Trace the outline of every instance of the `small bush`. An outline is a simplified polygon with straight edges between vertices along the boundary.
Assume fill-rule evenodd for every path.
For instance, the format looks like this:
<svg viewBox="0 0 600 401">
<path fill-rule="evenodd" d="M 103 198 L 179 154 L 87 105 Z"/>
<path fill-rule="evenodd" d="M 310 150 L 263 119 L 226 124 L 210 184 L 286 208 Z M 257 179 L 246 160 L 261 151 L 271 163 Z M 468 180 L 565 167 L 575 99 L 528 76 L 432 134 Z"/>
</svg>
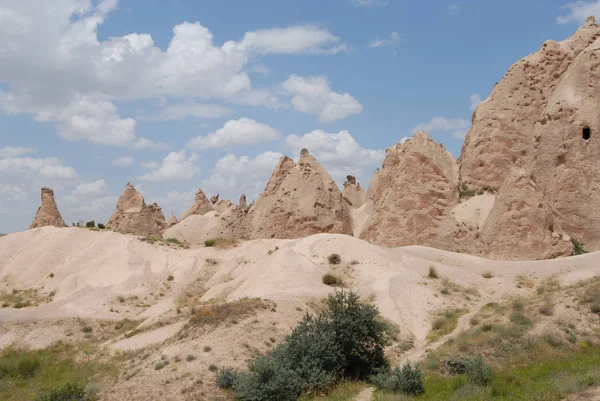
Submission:
<svg viewBox="0 0 600 401">
<path fill-rule="evenodd" d="M 204 242 L 205 246 L 208 247 L 214 247 L 218 248 L 223 249 L 234 247 L 236 246 L 237 242 L 237 240 L 232 238 L 216 238 L 212 239 L 209 239 L 205 241 Z"/>
<path fill-rule="evenodd" d="M 93 220 L 91 221 L 86 222 L 86 228 L 95 228 L 96 226 L 95 222 Z"/>
<path fill-rule="evenodd" d="M 204 245 L 207 247 L 213 247 L 215 245 L 216 241 L 214 239 L 204 240 Z"/>
<path fill-rule="evenodd" d="M 482 276 L 487 279 L 490 279 L 494 277 L 492 273 L 489 271 L 487 271 L 483 273 Z"/>
<path fill-rule="evenodd" d="M 428 277 L 432 279 L 438 279 L 439 277 L 439 275 L 437 269 L 433 266 L 429 266 L 429 270 Z"/>
<path fill-rule="evenodd" d="M 100 223 L 97 224 L 98 229 L 101 229 L 102 230 L 106 228 L 104 224 Z"/>
<path fill-rule="evenodd" d="M 41 395 L 38 399 L 38 401 L 83 401 L 92 400 L 92 397 L 88 397 L 85 390 L 85 386 L 81 384 L 68 383 L 64 385 Z"/>
<path fill-rule="evenodd" d="M 547 333 L 542 336 L 542 339 L 553 347 L 559 347 L 563 345 L 563 341 L 561 340 L 559 336 L 553 333 Z"/>
<path fill-rule="evenodd" d="M 410 362 L 402 367 L 397 366 L 393 369 L 389 371 L 385 371 L 372 376 L 371 375 L 370 381 L 379 389 L 394 393 L 401 393 L 407 395 L 419 395 L 424 393 L 424 381 L 422 373 L 418 366 L 412 366 Z"/>
<path fill-rule="evenodd" d="M 167 281 L 173 281 L 174 280 L 174 276 L 170 275 L 169 275 L 167 279 Z"/>
<path fill-rule="evenodd" d="M 167 238 L 166 241 L 168 243 L 178 244 L 182 244 L 183 243 L 176 238 Z"/>
<path fill-rule="evenodd" d="M 327 285 L 332 286 L 341 286 L 342 284 L 342 279 L 337 276 L 330 274 L 325 274 L 322 278 L 322 282 Z"/>
<path fill-rule="evenodd" d="M 571 238 L 572 246 L 573 244 L 573 249 L 572 256 L 580 255 L 588 253 L 584 248 L 584 244 L 576 239 L 575 238 Z"/>
<path fill-rule="evenodd" d="M 470 189 L 468 185 L 464 183 L 460 186 L 459 190 L 459 194 L 461 198 L 469 198 L 475 196 L 477 193 L 477 189 Z"/>
<path fill-rule="evenodd" d="M 549 301 L 546 301 L 540 306 L 539 311 L 542 315 L 550 316 L 553 315 L 554 311 L 554 305 L 553 303 Z"/>
<path fill-rule="evenodd" d="M 203 349 L 204 352 L 208 352 L 212 351 L 212 348 L 209 346 L 205 346 Z"/>
<path fill-rule="evenodd" d="M 238 371 L 231 368 L 223 368 L 218 371 L 217 377 L 217 385 L 221 388 L 225 389 L 229 389 L 233 388 L 236 381 L 239 375 Z"/>
<path fill-rule="evenodd" d="M 521 311 L 523 310 L 525 306 L 525 302 L 523 298 L 519 297 L 515 298 L 514 298 L 512 302 L 512 306 L 513 310 L 517 311 Z"/>
<path fill-rule="evenodd" d="M 452 375 L 456 375 L 465 374 L 467 371 L 467 367 L 470 362 L 469 358 L 461 356 L 457 356 L 459 357 L 454 357 L 444 361 L 444 363 L 448 371 Z"/>
<path fill-rule="evenodd" d="M 87 326 L 82 327 L 82 332 L 88 334 L 93 332 L 93 328 L 91 326 L 85 325 Z"/>
<path fill-rule="evenodd" d="M 491 380 L 491 371 L 490 367 L 486 364 L 482 356 L 479 355 L 469 360 L 466 365 L 466 372 L 469 382 L 474 385 L 483 386 L 490 384 Z"/>
<path fill-rule="evenodd" d="M 328 256 L 328 260 L 329 264 L 333 265 L 337 265 L 341 263 L 341 256 L 338 254 L 332 254 Z"/>
<path fill-rule="evenodd" d="M 196 358 L 196 356 L 192 354 L 188 354 L 186 357 L 186 361 L 189 362 L 191 362 L 195 360 Z"/>
<path fill-rule="evenodd" d="M 208 370 L 212 372 L 216 372 L 218 371 L 218 367 L 214 364 L 210 364 L 208 368 Z"/>
<path fill-rule="evenodd" d="M 513 312 L 510 317 L 510 321 L 520 326 L 530 326 L 532 323 L 531 319 L 524 314 L 520 312 Z"/>
</svg>

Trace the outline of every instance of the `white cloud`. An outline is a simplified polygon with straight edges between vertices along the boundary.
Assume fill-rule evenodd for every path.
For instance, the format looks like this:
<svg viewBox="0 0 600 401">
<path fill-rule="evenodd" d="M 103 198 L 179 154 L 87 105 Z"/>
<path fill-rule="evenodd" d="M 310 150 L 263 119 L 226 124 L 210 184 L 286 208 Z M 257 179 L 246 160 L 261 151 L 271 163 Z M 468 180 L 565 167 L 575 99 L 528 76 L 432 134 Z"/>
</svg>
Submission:
<svg viewBox="0 0 600 401">
<path fill-rule="evenodd" d="M 419 131 L 424 131 L 430 134 L 434 132 L 452 132 L 450 137 L 457 139 L 464 139 L 465 135 L 471 124 L 469 121 L 459 118 L 450 119 L 443 117 L 434 117 L 428 122 L 419 124 L 411 129 L 411 133 L 415 133 Z"/>
<path fill-rule="evenodd" d="M 389 4 L 389 0 L 350 0 L 350 3 L 357 7 L 363 7 L 382 6 L 386 6 Z"/>
<path fill-rule="evenodd" d="M 133 118 L 122 117 L 115 106 L 118 102 L 161 98 L 168 102 L 175 98 L 198 100 L 216 99 L 231 102 L 273 102 L 272 97 L 254 89 L 245 69 L 250 59 L 256 56 L 270 54 L 332 54 L 349 49 L 339 38 L 326 29 L 308 25 L 302 25 L 247 32 L 241 41 L 228 41 L 221 45 L 214 44 L 212 32 L 199 23 L 185 22 L 174 27 L 172 38 L 165 51 L 156 45 L 150 34 L 136 33 L 99 40 L 98 30 L 119 1 L 62 0 L 52 7 L 40 7 L 37 0 L 10 1 L 0 12 L 0 75 L 11 91 L 0 91 L 0 110 L 10 114 L 32 114 L 37 120 L 55 123 L 60 136 L 67 140 L 87 140 L 108 145 L 142 147 L 154 147 L 146 141 L 136 137 L 136 122 Z M 214 115 L 217 111 L 214 107 L 208 111 L 197 106 L 185 108 L 175 106 L 165 110 L 165 117 Z"/>
<path fill-rule="evenodd" d="M 347 46 L 340 44 L 340 39 L 327 30 L 309 25 L 303 25 L 284 28 L 278 28 L 264 29 L 246 33 L 242 41 L 236 44 L 237 49 L 243 52 L 253 54 L 287 54 L 310 53 L 335 54 L 336 52 L 347 50 Z M 331 49 L 324 47 L 334 45 Z"/>
<path fill-rule="evenodd" d="M 362 112 L 363 106 L 354 98 L 347 93 L 337 93 L 332 91 L 326 78 L 319 76 L 305 78 L 292 74 L 287 81 L 283 82 L 283 88 L 286 93 L 291 96 L 291 101 L 294 108 L 298 111 L 306 114 L 319 115 L 319 122 L 326 123 L 345 118 L 353 114 L 357 114 Z"/>
<path fill-rule="evenodd" d="M 371 170 L 373 166 L 382 164 L 386 152 L 382 149 L 367 149 L 360 146 L 348 131 L 345 130 L 338 133 L 327 133 L 321 130 L 315 130 L 302 136 L 296 135 L 291 135 L 286 138 L 286 146 L 298 156 L 302 148 L 306 148 L 328 171 L 337 182 L 341 183 L 348 174 L 366 178 L 365 169 Z"/>
<path fill-rule="evenodd" d="M 134 158 L 130 156 L 126 156 L 124 157 L 118 157 L 114 159 L 109 163 L 114 166 L 121 167 L 125 167 L 130 165 L 134 162 Z"/>
<path fill-rule="evenodd" d="M 162 142 L 155 142 L 146 138 L 142 137 L 140 137 L 136 142 L 134 146 L 134 149 L 141 150 L 146 149 L 161 150 L 168 149 L 169 147 L 168 143 Z"/>
<path fill-rule="evenodd" d="M 98 197 L 104 195 L 106 188 L 106 183 L 104 179 L 99 180 L 80 184 L 73 190 L 71 195 L 77 197 Z"/>
<path fill-rule="evenodd" d="M 226 116 L 234 112 L 231 108 L 219 105 L 211 104 L 202 104 L 193 102 L 188 104 L 179 104 L 166 106 L 158 114 L 152 115 L 145 115 L 140 117 L 141 120 L 152 121 L 166 121 L 183 119 L 187 117 L 192 117 L 206 119 L 217 118 Z"/>
<path fill-rule="evenodd" d="M 220 193 L 223 198 L 228 197 L 235 202 L 242 193 L 246 193 L 249 198 L 254 199 L 264 190 L 266 184 L 279 160 L 283 155 L 277 152 L 267 151 L 253 158 L 246 156 L 237 157 L 231 153 L 218 160 L 209 178 L 203 181 L 203 188 L 210 193 Z"/>
<path fill-rule="evenodd" d="M 270 69 L 263 64 L 256 64 L 252 69 L 252 71 L 263 76 L 267 76 L 271 73 Z"/>
<path fill-rule="evenodd" d="M 402 39 L 402 37 L 396 32 L 392 32 L 388 38 L 384 39 L 377 38 L 368 43 L 368 47 L 371 48 L 376 48 L 381 47 L 387 45 L 393 45 L 399 43 Z"/>
<path fill-rule="evenodd" d="M 192 149 L 200 149 L 217 148 L 231 146 L 243 146 L 263 142 L 272 141 L 281 137 L 281 133 L 270 126 L 261 123 L 257 123 L 255 120 L 247 118 L 241 118 L 237 120 L 231 120 L 225 123 L 223 127 L 212 133 L 205 136 L 199 136 L 194 138 L 189 141 L 187 146 Z"/>
<path fill-rule="evenodd" d="M 189 208 L 194 199 L 197 190 L 191 190 L 186 192 L 178 191 L 169 191 L 166 195 L 162 194 L 158 196 L 153 196 L 151 195 L 146 197 L 148 203 L 152 203 L 156 202 L 161 207 L 167 219 L 172 211 L 175 213 L 177 217 L 180 217 L 183 212 Z"/>
<path fill-rule="evenodd" d="M 22 158 L 8 158 L 0 159 L 0 173 L 24 175 L 43 180 L 56 180 L 60 181 L 77 179 L 79 176 L 74 168 L 69 166 L 65 166 L 60 159 L 51 157 L 45 158 L 36 158 L 24 157 Z"/>
<path fill-rule="evenodd" d="M 18 157 L 26 154 L 33 153 L 37 152 L 37 149 L 29 147 L 17 147 L 5 146 L 7 147 L 0 148 L 0 158 L 11 157 Z"/>
<path fill-rule="evenodd" d="M 470 100 L 471 104 L 470 108 L 472 111 L 476 109 L 478 105 L 482 102 L 482 100 L 479 94 L 473 94 L 470 96 Z"/>
<path fill-rule="evenodd" d="M 23 187 L 19 185 L 11 184 L 0 184 L 0 197 L 6 200 L 14 201 L 27 200 L 27 194 Z"/>
<path fill-rule="evenodd" d="M 567 4 L 560 9 L 567 9 L 567 14 L 557 17 L 557 22 L 560 24 L 565 24 L 573 22 L 582 23 L 586 21 L 587 17 L 592 16 L 600 16 L 600 0 L 595 1 L 578 1 Z"/>
<path fill-rule="evenodd" d="M 143 181 L 165 181 L 172 180 L 177 181 L 190 180 L 197 174 L 201 172 L 200 168 L 196 166 L 198 159 L 198 155 L 192 154 L 187 158 L 185 149 L 179 152 L 171 152 L 165 157 L 159 167 L 149 173 L 137 178 Z"/>
</svg>

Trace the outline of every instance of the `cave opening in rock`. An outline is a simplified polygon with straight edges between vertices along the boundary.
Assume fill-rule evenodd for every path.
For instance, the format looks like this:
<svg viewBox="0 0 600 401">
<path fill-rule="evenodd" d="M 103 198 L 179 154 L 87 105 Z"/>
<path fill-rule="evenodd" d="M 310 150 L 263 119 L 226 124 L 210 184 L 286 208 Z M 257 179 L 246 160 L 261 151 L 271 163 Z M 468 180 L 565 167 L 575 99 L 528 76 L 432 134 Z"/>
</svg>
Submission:
<svg viewBox="0 0 600 401">
<path fill-rule="evenodd" d="M 588 127 L 584 127 L 582 133 L 584 141 L 585 140 L 589 140 L 591 137 L 591 129 Z"/>
</svg>

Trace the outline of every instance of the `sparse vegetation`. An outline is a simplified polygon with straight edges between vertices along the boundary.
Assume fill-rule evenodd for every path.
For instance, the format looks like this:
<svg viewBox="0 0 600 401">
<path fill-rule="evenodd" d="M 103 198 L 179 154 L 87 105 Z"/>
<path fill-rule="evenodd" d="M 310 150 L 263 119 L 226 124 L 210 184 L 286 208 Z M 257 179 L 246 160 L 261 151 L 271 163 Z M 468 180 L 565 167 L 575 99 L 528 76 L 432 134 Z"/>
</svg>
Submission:
<svg viewBox="0 0 600 401">
<path fill-rule="evenodd" d="M 434 265 L 433 267 L 432 264 L 429 268 L 428 277 L 432 279 L 438 279 L 439 277 L 439 275 L 437 270 Z"/>
<path fill-rule="evenodd" d="M 98 229 L 102 230 L 106 228 L 104 224 L 100 223 L 97 224 Z"/>
<path fill-rule="evenodd" d="M 459 317 L 469 312 L 465 309 L 448 309 L 438 313 L 436 318 L 433 322 L 432 326 L 432 330 L 427 337 L 429 341 L 433 342 L 445 335 L 453 332 L 457 325 Z"/>
<path fill-rule="evenodd" d="M 330 265 L 339 265 L 341 262 L 341 256 L 338 254 L 330 254 L 328 257 L 328 261 Z"/>
<path fill-rule="evenodd" d="M 570 238 L 573 246 L 573 250 L 572 254 L 573 256 L 580 255 L 588 253 L 585 249 L 583 243 L 574 238 Z"/>
<path fill-rule="evenodd" d="M 266 309 L 270 306 L 259 298 L 244 298 L 237 301 L 221 303 L 203 306 L 197 309 L 190 319 L 189 324 L 193 326 L 214 325 L 220 324 L 229 321 L 238 320 L 254 314 L 257 310 Z"/>
<path fill-rule="evenodd" d="M 174 280 L 174 276 L 170 275 L 169 275 L 167 279 L 167 281 L 173 281 Z"/>
<path fill-rule="evenodd" d="M 175 244 L 182 245 L 184 244 L 176 238 L 167 238 L 165 242 Z"/>
<path fill-rule="evenodd" d="M 204 245 L 207 247 L 228 248 L 234 247 L 237 246 L 237 241 L 236 239 L 228 238 L 215 238 L 213 239 L 209 239 L 204 241 Z"/>
<path fill-rule="evenodd" d="M 393 369 L 379 373 L 370 377 L 370 381 L 379 389 L 392 393 L 400 393 L 405 395 L 414 396 L 422 394 L 425 392 L 423 375 L 419 365 L 413 366 L 409 363 L 408 363 L 402 367 L 397 366 Z"/>
<path fill-rule="evenodd" d="M 325 274 L 322 278 L 322 282 L 327 285 L 332 286 L 342 286 L 343 284 L 343 280 L 339 277 L 335 275 L 331 274 L 327 273 L 329 274 Z"/>
<path fill-rule="evenodd" d="M 384 325 L 377 319 L 378 313 L 376 308 L 360 301 L 358 295 L 352 292 L 339 291 L 328 297 L 326 309 L 315 316 L 307 314 L 289 336 L 268 355 L 258 357 L 249 363 L 248 372 L 240 373 L 233 386 L 239 400 L 296 400 L 301 393 L 315 393 L 327 391 L 343 378 L 364 379 L 387 367 L 383 351 L 385 343 Z"/>
<path fill-rule="evenodd" d="M 461 198 L 469 198 L 475 196 L 477 192 L 477 189 L 472 189 L 465 183 L 464 183 L 460 186 L 459 190 L 459 194 Z"/>
<path fill-rule="evenodd" d="M 492 273 L 489 271 L 487 271 L 483 273 L 482 276 L 483 277 L 487 279 L 490 279 L 494 277 Z"/>
<path fill-rule="evenodd" d="M 95 228 L 96 226 L 95 221 L 94 220 L 86 222 L 86 228 Z"/>
<path fill-rule="evenodd" d="M 239 375 L 238 371 L 232 368 L 223 368 L 218 371 L 217 378 L 217 384 L 220 388 L 227 389 L 232 389 Z"/>
<path fill-rule="evenodd" d="M 40 291 L 36 289 L 26 289 L 22 290 L 14 289 L 10 292 L 4 291 L 0 292 L 0 300 L 3 308 L 12 307 L 16 309 L 35 306 L 45 302 L 50 302 L 52 297 L 44 294 Z"/>
</svg>

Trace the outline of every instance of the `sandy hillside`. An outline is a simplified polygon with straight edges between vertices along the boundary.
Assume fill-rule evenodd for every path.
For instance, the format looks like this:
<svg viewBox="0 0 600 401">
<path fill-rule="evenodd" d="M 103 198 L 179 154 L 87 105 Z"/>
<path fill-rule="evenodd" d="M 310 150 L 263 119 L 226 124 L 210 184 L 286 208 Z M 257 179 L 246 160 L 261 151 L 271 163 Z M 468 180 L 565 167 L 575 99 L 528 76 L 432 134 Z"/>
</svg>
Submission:
<svg viewBox="0 0 600 401">
<path fill-rule="evenodd" d="M 600 275 L 600 253 L 547 261 L 503 262 L 416 246 L 392 249 L 373 245 L 354 237 L 337 234 L 319 234 L 300 239 L 240 241 L 230 248 L 184 248 L 177 245 L 141 242 L 141 237 L 76 228 L 45 227 L 0 238 L 0 292 L 10 294 L 14 290 L 34 293 L 31 306 L 18 309 L 11 307 L 0 308 L 0 348 L 13 345 L 44 347 L 58 340 L 76 341 L 84 335 L 76 328 L 85 320 L 103 340 L 108 353 L 118 350 L 147 352 L 153 357 L 137 360 L 134 377 L 115 385 L 105 399 L 146 399 L 148 392 L 158 391 L 175 400 L 185 400 L 179 371 L 153 370 L 154 357 L 177 358 L 190 354 L 207 356 L 185 365 L 194 378 L 206 374 L 209 364 L 243 366 L 248 359 L 283 339 L 297 320 L 333 288 L 322 283 L 322 276 L 330 272 L 342 278 L 346 287 L 359 291 L 362 296 L 376 304 L 384 316 L 398 325 L 401 339 L 412 339 L 416 348 L 402 358 L 418 359 L 422 356 L 435 312 L 448 308 L 466 308 L 473 313 L 488 302 L 517 294 L 528 295 L 535 290 L 517 284 L 517 276 L 527 276 L 536 283 L 555 274 L 563 285 Z M 263 300 L 257 312 L 211 331 L 186 329 L 191 308 L 206 301 L 234 301 L 246 297 L 257 297 Z M 121 321 L 125 317 L 142 324 L 128 336 L 104 336 L 105 321 Z M 341 264 L 329 265 L 328 256 L 335 253 L 341 256 Z M 426 276 L 433 265 L 441 277 L 435 281 Z M 205 355 L 202 350 L 209 343 L 211 352 Z M 167 383 L 179 383 L 170 391 Z M 208 375 L 203 383 L 213 382 Z M 483 277 L 490 271 L 492 278 Z"/>
</svg>

